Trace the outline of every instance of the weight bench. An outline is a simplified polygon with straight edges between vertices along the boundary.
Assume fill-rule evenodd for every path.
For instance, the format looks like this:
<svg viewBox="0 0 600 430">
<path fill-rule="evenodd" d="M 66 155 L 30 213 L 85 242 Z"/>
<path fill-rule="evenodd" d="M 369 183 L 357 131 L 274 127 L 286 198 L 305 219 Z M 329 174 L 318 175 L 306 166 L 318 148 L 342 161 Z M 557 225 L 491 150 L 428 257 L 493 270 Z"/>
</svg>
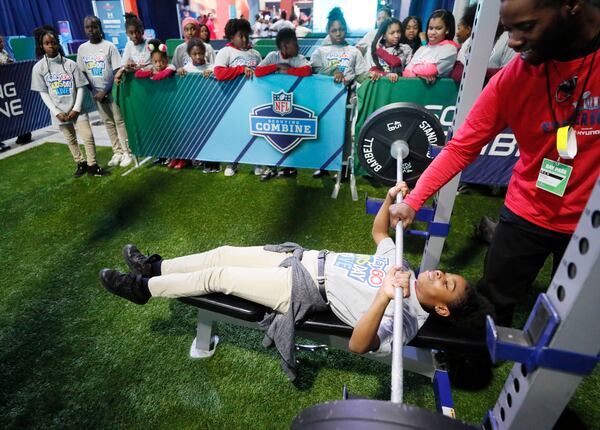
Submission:
<svg viewBox="0 0 600 430">
<path fill-rule="evenodd" d="M 219 338 L 213 334 L 214 323 L 220 321 L 256 329 L 259 321 L 263 319 L 266 308 L 253 302 L 219 293 L 201 296 L 179 298 L 181 302 L 199 308 L 196 335 L 190 349 L 190 358 L 208 358 L 214 354 Z M 449 352 L 473 354 L 487 354 L 485 338 L 477 339 L 466 336 L 450 325 L 441 323 L 438 319 L 430 318 L 419 331 L 417 335 L 403 350 L 405 369 L 432 378 L 438 364 L 433 353 L 438 350 Z M 348 351 L 348 342 L 353 329 L 341 321 L 330 310 L 312 315 L 308 320 L 296 327 L 296 335 L 307 338 L 318 343 L 314 348 L 325 346 Z M 391 364 L 391 354 L 381 357 L 374 354 L 365 354 L 364 357 Z M 299 345 L 298 349 L 313 349 L 313 347 Z"/>
</svg>

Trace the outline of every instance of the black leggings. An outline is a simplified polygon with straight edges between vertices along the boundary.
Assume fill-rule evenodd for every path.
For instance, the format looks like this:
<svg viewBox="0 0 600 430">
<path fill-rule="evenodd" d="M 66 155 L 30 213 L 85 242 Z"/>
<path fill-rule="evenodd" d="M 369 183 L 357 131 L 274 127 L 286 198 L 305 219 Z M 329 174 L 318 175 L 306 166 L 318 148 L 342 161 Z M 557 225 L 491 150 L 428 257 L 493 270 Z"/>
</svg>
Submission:
<svg viewBox="0 0 600 430">
<path fill-rule="evenodd" d="M 498 325 L 511 326 L 514 305 L 524 300 L 528 290 L 535 280 L 547 257 L 552 253 L 553 259 L 552 275 L 554 274 L 570 240 L 571 235 L 554 232 L 533 225 L 527 226 L 505 221 L 501 219 L 495 231 L 492 241 L 485 258 L 483 277 L 479 283 L 479 289 L 496 307 Z"/>
</svg>

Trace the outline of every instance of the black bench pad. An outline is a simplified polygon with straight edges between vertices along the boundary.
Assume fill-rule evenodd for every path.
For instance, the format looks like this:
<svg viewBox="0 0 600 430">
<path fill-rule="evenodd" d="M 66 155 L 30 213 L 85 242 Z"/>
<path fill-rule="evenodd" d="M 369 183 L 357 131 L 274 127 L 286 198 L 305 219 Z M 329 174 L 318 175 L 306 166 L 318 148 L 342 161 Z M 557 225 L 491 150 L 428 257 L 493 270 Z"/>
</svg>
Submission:
<svg viewBox="0 0 600 430">
<path fill-rule="evenodd" d="M 416 347 L 466 353 L 486 353 L 487 349 L 484 338 L 477 338 L 469 336 L 437 318 L 429 318 L 409 345 Z M 266 308 L 255 303 L 233 296 L 217 293 L 201 296 L 180 298 L 179 300 L 189 305 L 223 314 L 232 317 L 252 322 L 257 322 L 263 319 Z M 330 311 L 324 311 L 313 315 L 306 321 L 297 326 L 298 329 L 311 332 L 334 335 L 350 338 L 353 328 L 344 323 Z"/>
<path fill-rule="evenodd" d="M 201 296 L 191 297 L 184 297 L 177 299 L 189 305 L 223 314 L 232 317 L 252 322 L 258 322 L 263 319 L 266 308 L 263 306 L 234 296 L 218 293 L 214 293 Z"/>
</svg>

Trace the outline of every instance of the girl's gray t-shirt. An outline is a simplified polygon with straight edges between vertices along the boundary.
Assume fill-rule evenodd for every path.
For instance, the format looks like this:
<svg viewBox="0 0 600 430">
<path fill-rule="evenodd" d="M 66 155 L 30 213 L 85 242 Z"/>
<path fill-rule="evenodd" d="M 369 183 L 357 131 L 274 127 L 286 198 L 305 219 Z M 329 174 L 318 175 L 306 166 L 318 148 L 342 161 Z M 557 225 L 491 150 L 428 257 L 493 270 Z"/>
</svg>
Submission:
<svg viewBox="0 0 600 430">
<path fill-rule="evenodd" d="M 87 76 L 92 85 L 97 91 L 104 90 L 110 86 L 114 79 L 114 71 L 120 67 L 121 62 L 121 58 L 116 47 L 110 42 L 103 40 L 99 44 L 94 44 L 87 42 L 80 46 L 77 53 L 77 63 L 79 67 Z"/>
<path fill-rule="evenodd" d="M 31 90 L 35 91 L 48 93 L 54 105 L 63 113 L 69 113 L 75 104 L 77 88 L 85 87 L 88 83 L 88 80 L 75 62 L 59 55 L 53 58 L 44 57 L 33 66 L 32 73 Z"/>
<path fill-rule="evenodd" d="M 135 45 L 130 39 L 126 44 L 121 60 L 121 65 L 122 67 L 126 66 L 129 60 L 131 60 L 138 66 L 144 67 L 151 64 L 151 54 L 147 47 L 148 41 L 146 40 L 138 45 Z"/>
<path fill-rule="evenodd" d="M 329 253 L 326 258 L 325 265 L 325 287 L 330 307 L 336 316 L 345 323 L 354 327 L 373 302 L 386 274 L 395 263 L 395 244 L 390 237 L 380 242 L 375 255 L 366 255 L 347 253 Z M 408 343 L 414 337 L 429 315 L 421 306 L 417 299 L 415 288 L 415 273 L 411 271 L 410 296 L 403 300 L 403 325 L 404 343 Z M 374 352 L 386 354 L 391 352 L 391 347 L 393 328 L 393 300 L 386 310 L 378 331 L 380 342 L 380 348 Z M 405 260 L 404 265 L 405 269 L 410 270 Z"/>
</svg>

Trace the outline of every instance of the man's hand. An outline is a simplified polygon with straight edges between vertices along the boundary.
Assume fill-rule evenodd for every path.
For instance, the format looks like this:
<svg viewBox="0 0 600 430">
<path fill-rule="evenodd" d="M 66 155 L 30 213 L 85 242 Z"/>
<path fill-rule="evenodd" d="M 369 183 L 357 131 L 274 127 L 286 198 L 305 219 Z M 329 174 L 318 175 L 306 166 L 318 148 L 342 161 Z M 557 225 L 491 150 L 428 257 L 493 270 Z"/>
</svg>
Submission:
<svg viewBox="0 0 600 430">
<path fill-rule="evenodd" d="M 410 293 L 409 287 L 410 273 L 402 270 L 402 268 L 398 266 L 392 266 L 384 278 L 383 283 L 379 290 L 378 294 L 383 294 L 388 300 L 393 300 L 395 296 L 395 288 L 402 288 L 403 292 L 402 296 L 405 298 L 409 297 Z"/>
<path fill-rule="evenodd" d="M 344 74 L 340 71 L 336 71 L 333 76 L 334 76 L 334 82 L 337 83 L 345 83 L 345 81 Z"/>
<path fill-rule="evenodd" d="M 187 73 L 187 71 L 182 67 L 178 69 L 177 72 L 180 76 L 185 76 Z"/>
<path fill-rule="evenodd" d="M 402 220 L 404 230 L 413 222 L 416 215 L 416 211 L 408 205 L 402 201 L 402 203 L 396 204 L 391 205 L 389 209 L 390 224 L 392 228 L 395 228 L 397 223 Z"/>
<path fill-rule="evenodd" d="M 287 73 L 288 69 L 290 68 L 289 64 L 283 63 L 281 63 L 277 65 L 278 69 L 278 72 L 283 73 Z"/>
<path fill-rule="evenodd" d="M 62 112 L 61 112 L 56 115 L 56 116 L 61 122 L 65 122 L 69 120 L 68 115 Z"/>
<path fill-rule="evenodd" d="M 244 70 L 244 75 L 246 79 L 252 79 L 254 75 L 254 70 L 249 67 L 245 67 Z"/>
<path fill-rule="evenodd" d="M 125 69 L 128 71 L 133 71 L 137 68 L 137 64 L 132 60 L 130 59 L 125 66 Z"/>
<path fill-rule="evenodd" d="M 107 92 L 100 90 L 102 91 L 98 91 L 94 96 L 94 98 L 95 100 L 100 102 L 103 101 L 107 94 L 105 93 Z"/>
<path fill-rule="evenodd" d="M 206 78 L 210 77 L 212 74 L 213 73 L 212 70 L 204 70 L 202 73 L 203 77 Z"/>
</svg>

